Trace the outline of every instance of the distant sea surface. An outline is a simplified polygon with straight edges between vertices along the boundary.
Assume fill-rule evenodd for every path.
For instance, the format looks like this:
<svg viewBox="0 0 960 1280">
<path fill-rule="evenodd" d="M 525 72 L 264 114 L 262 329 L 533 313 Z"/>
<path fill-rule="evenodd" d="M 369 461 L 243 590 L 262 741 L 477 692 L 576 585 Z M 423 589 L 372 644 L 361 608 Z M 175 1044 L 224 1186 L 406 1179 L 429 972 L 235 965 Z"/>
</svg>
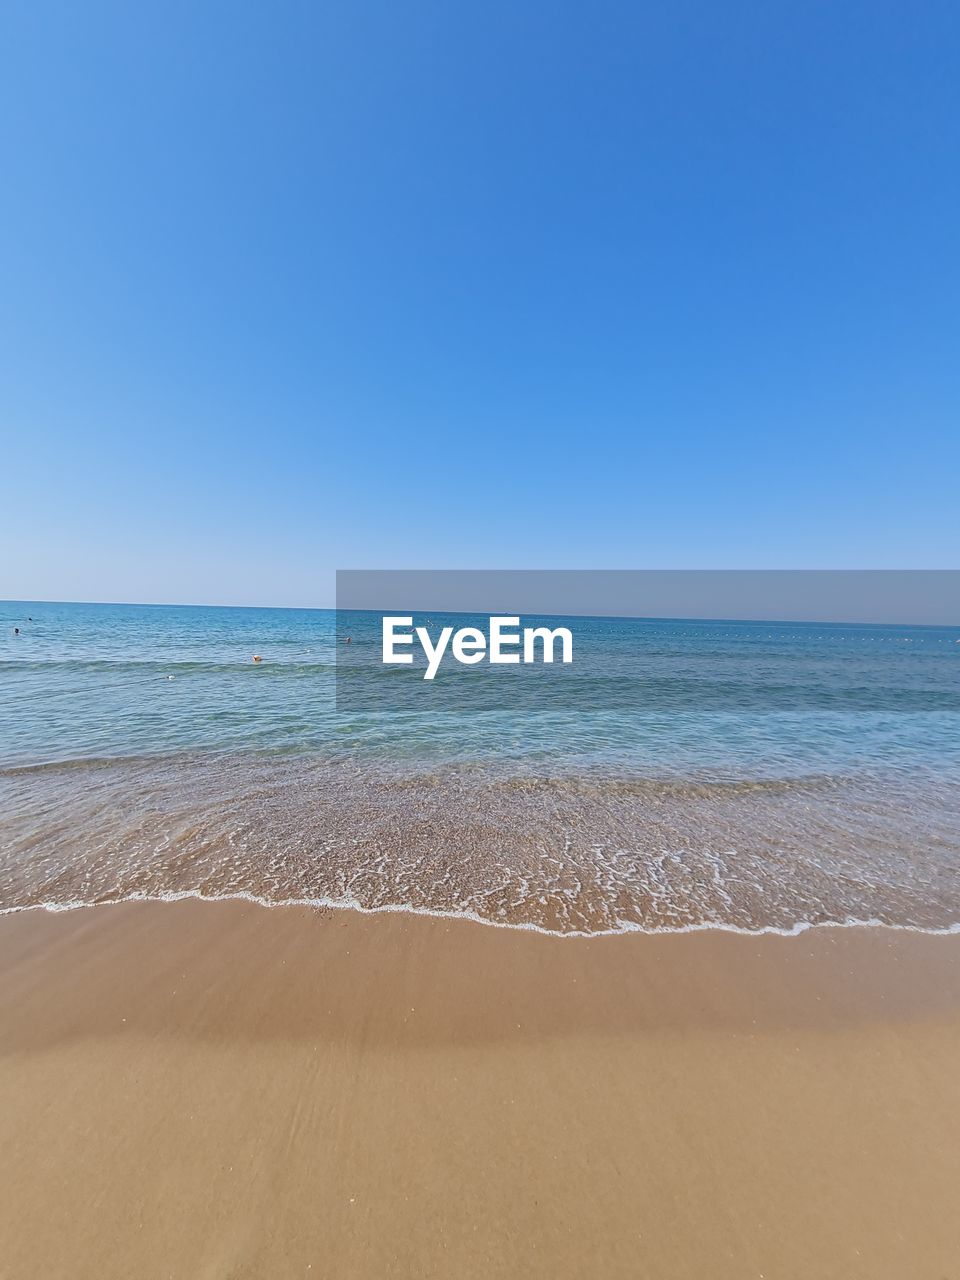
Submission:
<svg viewBox="0 0 960 1280">
<path fill-rule="evenodd" d="M 960 630 L 927 627 L 574 618 L 575 660 L 560 698 L 540 698 L 544 668 L 440 670 L 445 687 L 433 702 L 408 680 L 384 692 L 378 631 L 358 617 L 348 650 L 333 611 L 8 603 L 0 604 L 0 910 L 190 895 L 441 913 L 570 934 L 719 927 L 790 932 L 814 924 L 865 921 L 933 930 L 960 928 Z"/>
</svg>

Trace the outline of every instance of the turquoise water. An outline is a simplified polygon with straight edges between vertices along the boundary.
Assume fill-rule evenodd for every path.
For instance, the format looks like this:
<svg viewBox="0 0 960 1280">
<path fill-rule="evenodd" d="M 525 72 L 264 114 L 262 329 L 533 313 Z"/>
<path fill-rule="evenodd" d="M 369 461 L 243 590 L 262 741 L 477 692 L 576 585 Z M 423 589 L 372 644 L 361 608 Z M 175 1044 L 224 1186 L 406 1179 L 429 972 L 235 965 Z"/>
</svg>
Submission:
<svg viewBox="0 0 960 1280">
<path fill-rule="evenodd" d="M 407 907 L 571 932 L 702 925 L 786 929 L 821 920 L 870 919 L 942 929 L 960 920 L 960 630 L 804 624 L 574 619 L 575 659 L 572 668 L 444 669 L 432 690 L 412 671 L 380 667 L 378 617 L 337 618 L 333 611 L 4 603 L 0 605 L 0 792 L 5 818 L 0 857 L 0 907 L 75 903 L 138 895 L 246 893 L 266 901 L 305 900 L 376 908 Z"/>
<path fill-rule="evenodd" d="M 444 670 L 433 689 L 417 687 L 404 705 L 379 698 L 371 710 L 335 712 L 336 616 L 333 611 L 0 603 L 0 759 L 5 764 L 162 754 L 194 750 L 386 754 L 437 763 L 488 757 L 566 765 L 621 763 L 624 767 L 747 770 L 767 776 L 891 763 L 939 766 L 960 761 L 960 647 L 955 629 L 571 619 L 577 642 L 576 660 L 559 703 L 536 704 L 536 671 Z M 491 709 L 466 719 L 440 697 L 455 678 L 468 691 L 484 681 L 495 690 Z M 362 652 L 379 663 L 379 634 L 368 620 L 369 644 L 362 650 L 356 635 L 349 656 Z M 599 695 L 591 674 L 607 682 Z"/>
</svg>

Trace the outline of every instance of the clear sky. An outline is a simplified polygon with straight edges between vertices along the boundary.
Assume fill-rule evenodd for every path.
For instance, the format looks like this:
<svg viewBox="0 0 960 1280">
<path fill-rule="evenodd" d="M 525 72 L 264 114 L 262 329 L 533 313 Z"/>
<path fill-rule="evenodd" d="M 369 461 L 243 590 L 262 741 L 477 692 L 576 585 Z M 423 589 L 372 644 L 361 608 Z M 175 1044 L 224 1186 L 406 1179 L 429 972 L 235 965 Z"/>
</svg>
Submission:
<svg viewBox="0 0 960 1280">
<path fill-rule="evenodd" d="M 434 2 L 74 4 L 13 0 L 0 16 L 0 597 L 329 605 L 334 567 L 956 567 L 960 561 L 960 11 L 954 0 L 614 3 Z"/>
</svg>

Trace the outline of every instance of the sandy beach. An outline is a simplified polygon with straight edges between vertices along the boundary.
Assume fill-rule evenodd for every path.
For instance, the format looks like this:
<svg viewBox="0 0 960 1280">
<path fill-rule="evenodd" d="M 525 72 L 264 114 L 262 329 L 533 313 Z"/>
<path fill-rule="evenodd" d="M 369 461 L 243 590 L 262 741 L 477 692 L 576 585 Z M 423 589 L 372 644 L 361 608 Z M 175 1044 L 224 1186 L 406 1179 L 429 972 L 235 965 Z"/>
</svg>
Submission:
<svg viewBox="0 0 960 1280">
<path fill-rule="evenodd" d="M 4 1276 L 175 1277 L 602 1275 L 665 1277 L 950 1277 L 960 1261 L 955 1201 L 960 1171 L 960 939 L 878 929 L 819 929 L 791 938 L 723 933 L 566 939 L 431 918 L 189 901 L 10 915 L 0 920 L 2 986 L 0 1270 Z"/>
</svg>

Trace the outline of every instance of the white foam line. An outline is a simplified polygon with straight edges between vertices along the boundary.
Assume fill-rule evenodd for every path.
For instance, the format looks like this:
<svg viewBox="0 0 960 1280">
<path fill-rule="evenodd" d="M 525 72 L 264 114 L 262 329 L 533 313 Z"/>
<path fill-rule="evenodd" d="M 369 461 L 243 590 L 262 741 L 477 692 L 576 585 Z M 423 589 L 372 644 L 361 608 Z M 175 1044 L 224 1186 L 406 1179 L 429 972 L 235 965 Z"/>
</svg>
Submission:
<svg viewBox="0 0 960 1280">
<path fill-rule="evenodd" d="M 270 900 L 242 891 L 226 894 L 205 894 L 198 891 L 188 890 L 153 895 L 133 894 L 121 898 L 92 902 L 78 900 L 0 907 L 0 916 L 38 910 L 53 913 L 146 902 L 173 903 L 189 900 L 208 902 L 244 901 L 263 908 L 303 907 L 315 909 L 351 910 L 363 915 L 404 914 L 459 921 L 468 921 L 491 928 L 526 931 L 557 939 L 614 937 L 637 933 L 651 935 L 685 934 L 716 931 L 752 937 L 770 936 L 795 937 L 814 929 L 872 928 L 934 936 L 960 935 L 960 921 L 941 927 L 892 923 L 874 918 L 849 918 L 839 921 L 799 921 L 790 927 L 765 926 L 754 929 L 727 923 L 710 921 L 678 926 L 647 926 L 632 922 L 623 922 L 619 927 L 595 930 L 553 930 L 531 923 L 512 923 L 488 919 L 470 910 L 448 911 L 394 904 L 368 908 L 356 902 L 319 898 L 296 898 Z"/>
</svg>

